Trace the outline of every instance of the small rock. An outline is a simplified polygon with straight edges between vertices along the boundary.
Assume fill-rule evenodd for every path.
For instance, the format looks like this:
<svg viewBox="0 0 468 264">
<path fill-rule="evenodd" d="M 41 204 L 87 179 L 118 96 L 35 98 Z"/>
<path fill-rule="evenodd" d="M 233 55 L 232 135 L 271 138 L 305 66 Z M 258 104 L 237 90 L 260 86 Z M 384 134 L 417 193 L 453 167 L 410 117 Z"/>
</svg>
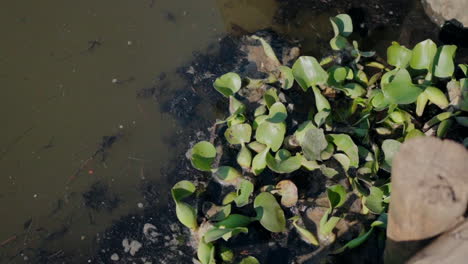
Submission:
<svg viewBox="0 0 468 264">
<path fill-rule="evenodd" d="M 110 259 L 113 261 L 118 261 L 120 259 L 118 254 L 115 253 L 111 255 Z"/>
</svg>

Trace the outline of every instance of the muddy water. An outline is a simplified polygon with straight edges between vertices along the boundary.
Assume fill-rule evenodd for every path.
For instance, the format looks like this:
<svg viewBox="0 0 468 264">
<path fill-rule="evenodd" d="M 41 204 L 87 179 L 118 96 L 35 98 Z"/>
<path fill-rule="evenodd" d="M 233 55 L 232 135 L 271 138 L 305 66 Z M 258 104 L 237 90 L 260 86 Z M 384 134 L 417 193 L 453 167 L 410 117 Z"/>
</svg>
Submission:
<svg viewBox="0 0 468 264">
<path fill-rule="evenodd" d="M 167 140 L 178 130 L 183 129 L 171 115 L 161 112 L 159 102 L 138 99 L 136 95 L 142 88 L 164 86 L 166 92 L 190 88 L 176 75 L 176 68 L 191 61 L 193 51 L 205 50 L 228 32 L 239 34 L 269 27 L 290 36 L 300 38 L 306 50 L 316 54 L 332 34 L 327 17 L 346 10 L 334 9 L 310 14 L 298 11 L 294 21 L 275 23 L 280 1 L 270 0 L 247 1 L 243 0 L 145 0 L 139 1 L 119 0 L 83 1 L 59 0 L 39 1 L 26 0 L 2 2 L 0 10 L 0 30 L 2 37 L 0 44 L 0 125 L 0 206 L 1 210 L 0 231 L 0 261 L 5 262 L 25 248 L 45 248 L 53 252 L 74 250 L 85 259 L 95 243 L 95 236 L 122 216 L 142 211 L 146 206 L 140 190 L 141 181 L 149 179 L 158 182 L 160 190 L 168 190 L 168 181 L 160 172 L 172 158 L 172 149 Z M 28 253 L 22 253 L 11 262 L 28 261 Z"/>
</svg>

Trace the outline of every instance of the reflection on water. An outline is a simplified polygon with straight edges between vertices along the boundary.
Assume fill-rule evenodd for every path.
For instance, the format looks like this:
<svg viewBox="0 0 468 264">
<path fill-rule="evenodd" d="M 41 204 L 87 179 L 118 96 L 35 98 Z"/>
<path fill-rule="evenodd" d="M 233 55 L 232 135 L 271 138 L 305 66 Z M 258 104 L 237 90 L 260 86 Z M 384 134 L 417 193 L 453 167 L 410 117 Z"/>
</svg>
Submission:
<svg viewBox="0 0 468 264">
<path fill-rule="evenodd" d="M 176 68 L 191 61 L 193 51 L 204 50 L 228 32 L 240 34 L 269 27 L 292 38 L 298 38 L 306 51 L 315 55 L 328 48 L 328 40 L 332 33 L 327 18 L 344 10 L 332 9 L 324 11 L 297 10 L 293 20 L 284 21 L 278 18 L 278 8 L 288 7 L 276 0 L 205 0 L 189 1 L 157 0 L 136 1 L 120 0 L 83 1 L 59 0 L 39 1 L 26 0 L 4 2 L 0 14 L 0 26 L 2 34 L 0 45 L 0 122 L 2 126 L 0 141 L 0 207 L 2 211 L 0 230 L 0 262 L 7 261 L 20 251 L 24 254 L 13 259 L 15 264 L 19 259 L 28 260 L 28 254 L 20 250 L 30 248 L 43 248 L 53 252 L 72 251 L 86 259 L 95 244 L 97 234 L 110 226 L 114 220 L 130 213 L 140 213 L 146 205 L 141 193 L 141 182 L 146 179 L 156 181 L 163 193 L 170 188 L 160 172 L 171 158 L 172 147 L 167 139 L 183 128 L 168 114 L 161 113 L 159 103 L 152 100 L 141 100 L 135 95 L 143 88 L 155 87 L 166 93 L 190 88 L 176 75 Z M 167 203 L 163 194 L 160 203 Z"/>
</svg>

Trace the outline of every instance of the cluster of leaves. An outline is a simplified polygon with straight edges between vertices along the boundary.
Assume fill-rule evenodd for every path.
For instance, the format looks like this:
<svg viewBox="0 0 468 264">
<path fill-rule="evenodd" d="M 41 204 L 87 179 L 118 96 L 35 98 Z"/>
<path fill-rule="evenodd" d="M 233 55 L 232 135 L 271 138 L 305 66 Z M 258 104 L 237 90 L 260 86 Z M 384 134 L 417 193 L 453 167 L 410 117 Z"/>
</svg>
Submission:
<svg viewBox="0 0 468 264">
<path fill-rule="evenodd" d="M 214 82 L 214 88 L 229 100 L 229 117 L 219 123 L 227 126 L 224 135 L 230 146 L 238 149 L 237 162 L 238 168 L 226 165 L 213 167 L 218 154 L 214 145 L 206 141 L 199 142 L 191 148 L 190 157 L 193 166 L 200 171 L 211 172 L 214 179 L 227 188 L 236 189 L 225 196 L 221 205 L 212 204 L 205 214 L 205 220 L 199 226 L 195 209 L 181 200 L 195 193 L 195 185 L 188 181 L 178 182 L 172 190 L 177 216 L 181 223 L 196 232 L 198 240 L 198 259 L 203 264 L 211 264 L 220 258 L 225 262 L 232 262 L 233 252 L 225 248 L 216 250 L 215 243 L 218 239 L 228 240 L 237 234 L 247 233 L 250 222 L 257 221 L 270 232 L 285 232 L 289 223 L 304 241 L 316 246 L 325 238 L 332 236 L 334 228 L 342 219 L 336 209 L 344 204 L 348 195 L 346 188 L 339 184 L 327 187 L 329 207 L 317 228 L 319 238 L 300 224 L 302 216 L 298 215 L 286 220 L 283 209 L 295 206 L 298 201 L 298 188 L 286 175 L 297 170 L 311 171 L 318 170 L 327 177 L 332 178 L 340 173 L 337 169 L 326 165 L 327 160 L 334 159 L 340 164 L 352 188 L 348 191 L 356 194 L 362 201 L 362 213 L 380 215 L 368 230 L 335 252 L 339 252 L 358 246 L 366 240 L 376 227 L 386 227 L 386 213 L 390 200 L 391 188 L 389 175 L 393 157 L 402 142 L 410 138 L 432 133 L 444 138 L 450 129 L 459 126 L 468 126 L 468 92 L 467 65 L 458 65 L 465 77 L 457 80 L 454 76 L 455 67 L 454 60 L 456 46 L 448 45 L 438 47 L 430 40 L 421 41 L 411 50 L 395 42 L 387 49 L 387 63 L 374 60 L 375 53 L 360 51 L 356 42 L 351 45 L 346 38 L 354 31 L 351 18 L 344 13 L 330 19 L 335 35 L 330 44 L 336 55 L 326 57 L 319 62 L 316 58 L 308 56 L 299 57 L 292 67 L 282 65 L 265 80 L 242 79 L 237 73 L 226 73 Z M 287 135 L 287 119 L 294 111 L 294 102 L 289 102 L 281 92 L 295 87 L 295 80 L 305 93 L 312 91 L 315 101 L 307 119 L 298 125 L 293 133 Z M 268 84 L 268 88 L 254 110 L 250 112 L 238 94 L 238 90 L 256 88 Z M 267 168 L 278 175 L 281 180 L 274 186 L 255 186 L 255 178 L 260 177 Z M 256 217 L 250 217 L 231 213 L 234 207 L 241 208 L 253 201 Z M 257 37 L 264 49 L 265 54 L 273 60 L 279 62 L 273 50 L 266 41 Z M 423 114 L 428 103 L 440 108 L 435 116 L 427 118 Z M 248 257 L 240 263 L 259 263 L 254 257 Z M 279 204 L 275 195 L 279 195 L 281 199 Z"/>
</svg>

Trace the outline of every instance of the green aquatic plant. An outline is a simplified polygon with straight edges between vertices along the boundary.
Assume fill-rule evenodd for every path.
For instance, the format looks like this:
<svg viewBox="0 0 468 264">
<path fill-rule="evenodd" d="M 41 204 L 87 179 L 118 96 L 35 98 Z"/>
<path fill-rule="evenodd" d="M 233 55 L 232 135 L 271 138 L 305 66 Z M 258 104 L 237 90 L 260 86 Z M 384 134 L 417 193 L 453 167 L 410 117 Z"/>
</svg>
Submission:
<svg viewBox="0 0 468 264">
<path fill-rule="evenodd" d="M 386 63 L 371 51 L 361 51 L 356 41 L 350 42 L 347 38 L 353 35 L 352 19 L 344 13 L 330 19 L 334 34 L 330 44 L 334 54 L 320 60 L 310 56 L 301 56 L 291 65 L 281 65 L 272 47 L 262 37 L 254 36 L 270 61 L 279 66 L 264 79 L 253 79 L 230 72 L 218 77 L 212 86 L 229 100 L 228 117 L 215 123 L 223 129 L 224 137 L 217 138 L 217 147 L 206 141 L 197 142 L 189 152 L 189 158 L 194 168 L 203 172 L 211 172 L 211 179 L 218 181 L 226 193 L 220 205 L 209 202 L 203 216 L 184 200 L 196 193 L 195 184 L 185 180 L 177 183 L 171 191 L 179 221 L 193 231 L 198 239 L 198 259 L 203 264 L 213 264 L 220 260 L 231 263 L 237 258 L 236 253 L 224 245 L 218 249 L 217 241 L 221 239 L 228 241 L 236 235 L 248 233 L 252 222 L 259 222 L 263 228 L 273 233 L 295 231 L 303 241 L 312 246 L 319 246 L 323 243 L 334 243 L 336 226 L 346 217 L 345 205 L 351 195 L 357 196 L 362 206 L 360 213 L 373 220 L 372 224 L 357 237 L 340 246 L 333 252 L 340 253 L 361 245 L 375 232 L 385 228 L 388 206 L 391 199 L 390 173 L 394 156 L 403 142 L 412 138 L 430 135 L 455 139 L 468 144 L 468 139 L 457 133 L 456 127 L 468 127 L 468 68 L 466 64 L 454 65 L 456 46 L 446 45 L 438 47 L 432 40 L 421 41 L 412 50 L 394 41 L 388 49 Z M 297 185 L 288 175 L 297 171 L 307 175 L 312 173 L 322 175 L 328 183 L 324 193 L 329 203 L 314 231 L 307 230 L 298 210 L 290 210 L 309 197 L 299 197 L 308 191 Z M 305 119 L 295 112 L 295 102 L 285 95 L 292 89 L 298 89 L 313 96 L 314 100 L 305 102 L 310 111 Z M 232 164 L 214 165 L 223 148 L 234 149 L 237 154 Z M 263 97 L 253 104 L 241 96 L 239 90 L 248 95 L 250 89 L 264 88 Z M 258 186 L 259 179 L 267 173 L 275 175 L 275 185 Z M 253 256 L 242 259 L 239 263 L 260 263 Z M 287 221 L 285 211 L 296 215 Z M 350 184 L 337 183 L 340 178 Z"/>
</svg>

